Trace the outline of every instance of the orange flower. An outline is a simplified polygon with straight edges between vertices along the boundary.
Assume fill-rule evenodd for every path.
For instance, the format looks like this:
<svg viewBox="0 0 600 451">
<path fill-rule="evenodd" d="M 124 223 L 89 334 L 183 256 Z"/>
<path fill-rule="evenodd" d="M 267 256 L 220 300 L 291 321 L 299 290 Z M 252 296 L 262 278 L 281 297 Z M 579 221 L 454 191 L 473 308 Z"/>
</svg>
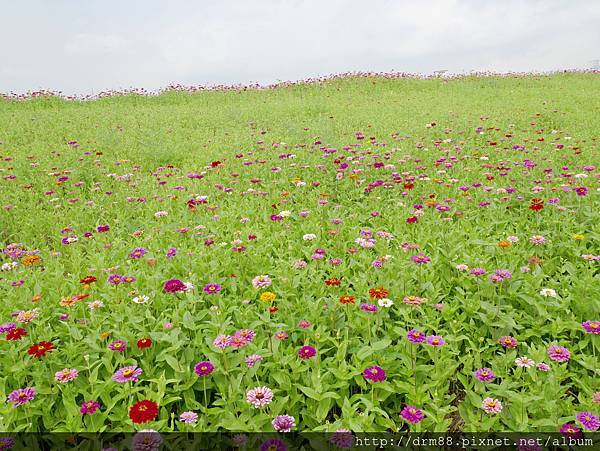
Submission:
<svg viewBox="0 0 600 451">
<path fill-rule="evenodd" d="M 330 278 L 325 280 L 325 284 L 329 286 L 340 286 L 341 280 L 338 278 Z"/>
<path fill-rule="evenodd" d="M 24 257 L 21 261 L 24 266 L 32 266 L 40 263 L 41 262 L 41 258 L 37 255 L 33 254 L 35 255 L 29 255 Z"/>
<path fill-rule="evenodd" d="M 340 296 L 339 301 L 342 304 L 354 304 L 355 302 L 355 296 L 349 295 L 342 295 L 344 296 Z"/>
<path fill-rule="evenodd" d="M 386 298 L 389 293 L 389 292 L 386 288 L 382 287 L 376 287 L 378 288 L 373 288 L 369 289 L 369 294 L 371 299 L 381 299 Z"/>
<path fill-rule="evenodd" d="M 36 294 L 38 295 L 33 296 L 31 301 L 33 302 L 37 302 L 42 299 L 42 295 L 40 294 Z"/>
<path fill-rule="evenodd" d="M 511 243 L 508 241 L 506 240 L 502 240 L 497 243 L 498 247 L 503 248 L 507 248 L 511 246 Z"/>
</svg>

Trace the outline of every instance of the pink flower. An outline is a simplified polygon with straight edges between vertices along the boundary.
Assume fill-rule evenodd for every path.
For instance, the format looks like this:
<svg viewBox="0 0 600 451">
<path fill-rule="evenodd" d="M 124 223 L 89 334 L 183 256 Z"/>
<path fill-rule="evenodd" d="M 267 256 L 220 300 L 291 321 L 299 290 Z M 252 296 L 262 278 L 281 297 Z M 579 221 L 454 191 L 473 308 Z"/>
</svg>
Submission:
<svg viewBox="0 0 600 451">
<path fill-rule="evenodd" d="M 498 399 L 494 399 L 489 397 L 483 400 L 482 405 L 483 410 L 488 414 L 496 414 L 501 412 L 503 407 L 501 403 Z"/>
</svg>

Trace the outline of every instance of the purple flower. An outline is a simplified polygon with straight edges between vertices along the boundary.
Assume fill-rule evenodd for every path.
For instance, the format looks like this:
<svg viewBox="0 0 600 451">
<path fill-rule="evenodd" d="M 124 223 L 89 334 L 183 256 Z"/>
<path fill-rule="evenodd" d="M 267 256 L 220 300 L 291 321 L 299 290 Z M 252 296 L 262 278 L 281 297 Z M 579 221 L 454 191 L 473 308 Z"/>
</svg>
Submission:
<svg viewBox="0 0 600 451">
<path fill-rule="evenodd" d="M 476 369 L 475 375 L 477 379 L 483 382 L 491 382 L 495 377 L 495 373 L 489 368 L 481 368 L 477 370 Z"/>
<path fill-rule="evenodd" d="M 363 372 L 364 379 L 374 382 L 383 382 L 386 378 L 386 373 L 381 367 L 377 366 L 373 366 L 366 368 Z"/>
<path fill-rule="evenodd" d="M 136 382 L 140 379 L 137 378 L 142 374 L 143 370 L 135 365 L 127 366 L 120 369 L 114 374 L 112 378 L 117 382 L 121 383 L 132 382 Z"/>
<path fill-rule="evenodd" d="M 443 346 L 445 344 L 445 340 L 440 336 L 431 335 L 426 337 L 426 342 L 430 345 L 435 347 L 439 346 Z"/>
<path fill-rule="evenodd" d="M 163 441 L 162 437 L 157 431 L 151 430 L 143 430 L 135 434 L 132 439 L 132 445 L 133 451 L 158 451 Z"/>
<path fill-rule="evenodd" d="M 597 416 L 589 412 L 581 412 L 576 415 L 576 419 L 587 429 L 591 431 L 597 431 L 600 427 L 600 418 Z"/>
<path fill-rule="evenodd" d="M 139 248 L 135 248 L 133 252 L 129 254 L 129 257 L 132 259 L 139 259 L 147 253 L 146 249 L 143 247 L 137 247 Z"/>
<path fill-rule="evenodd" d="M 278 432 L 290 432 L 292 428 L 296 426 L 295 422 L 295 418 L 293 416 L 285 415 L 278 415 L 272 422 L 274 429 Z"/>
<path fill-rule="evenodd" d="M 166 257 L 169 258 L 175 257 L 177 253 L 177 249 L 175 247 L 171 247 L 167 250 L 166 255 Z"/>
<path fill-rule="evenodd" d="M 244 360 L 248 368 L 251 368 L 258 363 L 263 359 L 262 356 L 261 356 L 257 354 L 253 354 L 245 358 Z"/>
<path fill-rule="evenodd" d="M 423 343 L 426 339 L 426 337 L 424 333 L 416 329 L 413 329 L 407 332 L 407 338 L 410 342 L 418 344 L 419 343 Z"/>
<path fill-rule="evenodd" d="M 231 341 L 231 337 L 227 335 L 219 335 L 214 339 L 213 344 L 214 346 L 219 349 L 224 349 L 229 346 Z"/>
<path fill-rule="evenodd" d="M 351 448 L 354 444 L 354 437 L 351 431 L 346 429 L 338 429 L 331 435 L 330 442 L 336 447 L 342 449 L 346 449 Z"/>
<path fill-rule="evenodd" d="M 26 404 L 34 399 L 37 394 L 36 388 L 31 387 L 24 388 L 15 390 L 8 395 L 8 401 L 13 403 L 13 408 Z"/>
<path fill-rule="evenodd" d="M 364 303 L 360 304 L 360 309 L 363 311 L 370 313 L 374 313 L 378 311 L 378 309 L 377 305 L 368 303 Z"/>
<path fill-rule="evenodd" d="M 180 421 L 187 424 L 192 424 L 196 423 L 198 418 L 198 414 L 192 411 L 185 411 L 187 412 L 183 412 L 180 416 Z"/>
<path fill-rule="evenodd" d="M 211 374 L 214 370 L 215 368 L 213 364 L 209 361 L 202 361 L 198 363 L 194 366 L 194 370 L 196 374 L 200 377 L 206 376 Z"/>
</svg>

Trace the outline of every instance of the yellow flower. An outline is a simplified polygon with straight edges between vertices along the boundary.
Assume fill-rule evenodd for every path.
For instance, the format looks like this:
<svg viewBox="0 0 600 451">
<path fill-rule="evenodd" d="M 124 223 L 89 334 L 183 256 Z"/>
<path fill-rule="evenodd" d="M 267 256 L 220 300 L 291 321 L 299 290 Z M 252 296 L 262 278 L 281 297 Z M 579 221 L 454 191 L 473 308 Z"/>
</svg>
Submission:
<svg viewBox="0 0 600 451">
<path fill-rule="evenodd" d="M 574 236 L 573 234 L 573 239 L 576 240 L 580 241 L 585 239 L 585 236 L 581 234 L 575 234 Z"/>
<path fill-rule="evenodd" d="M 103 332 L 101 333 L 100 334 L 100 338 L 101 340 L 105 340 L 110 336 L 110 332 Z"/>
<path fill-rule="evenodd" d="M 502 240 L 497 243 L 498 247 L 503 248 L 507 248 L 511 246 L 511 243 L 509 241 L 505 240 Z"/>
<path fill-rule="evenodd" d="M 272 292 L 266 291 L 268 292 L 263 292 L 260 296 L 260 300 L 264 302 L 271 302 L 276 299 L 276 294 Z"/>
</svg>

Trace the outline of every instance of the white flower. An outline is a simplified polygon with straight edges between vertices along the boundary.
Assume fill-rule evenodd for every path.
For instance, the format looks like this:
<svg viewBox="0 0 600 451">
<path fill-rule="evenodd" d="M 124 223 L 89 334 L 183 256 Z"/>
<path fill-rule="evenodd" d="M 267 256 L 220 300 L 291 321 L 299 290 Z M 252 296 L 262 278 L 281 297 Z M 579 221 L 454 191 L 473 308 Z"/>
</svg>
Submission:
<svg viewBox="0 0 600 451">
<path fill-rule="evenodd" d="M 387 298 L 383 298 L 378 300 L 378 304 L 380 307 L 384 307 L 387 308 L 391 307 L 394 303 L 393 301 Z"/>
<path fill-rule="evenodd" d="M 291 216 L 291 212 L 287 210 L 286 210 L 279 212 L 279 215 L 285 218 Z"/>
<path fill-rule="evenodd" d="M 157 218 L 164 217 L 168 215 L 168 212 L 166 211 L 159 211 L 154 214 L 154 216 Z"/>
<path fill-rule="evenodd" d="M 507 239 L 509 242 L 514 243 L 518 242 L 519 240 L 520 239 L 516 236 L 508 236 Z"/>
<path fill-rule="evenodd" d="M 528 368 L 533 367 L 536 363 L 531 359 L 526 356 L 516 358 L 515 362 L 517 366 Z"/>
<path fill-rule="evenodd" d="M 468 265 L 464 264 L 457 264 L 455 268 L 460 271 L 467 271 L 469 269 Z"/>
<path fill-rule="evenodd" d="M 145 295 L 140 295 L 142 296 L 137 296 L 133 298 L 132 299 L 133 302 L 137 304 L 144 304 L 148 302 L 149 301 L 149 297 Z"/>
<path fill-rule="evenodd" d="M 194 289 L 194 285 L 192 283 L 188 282 L 184 282 L 185 289 L 183 291 L 187 292 L 192 290 Z"/>
<path fill-rule="evenodd" d="M 556 291 L 553 289 L 548 288 L 544 288 L 540 290 L 539 294 L 545 297 L 556 297 L 557 295 Z"/>
<path fill-rule="evenodd" d="M 5 263 L 0 267 L 2 271 L 9 271 L 17 267 L 19 263 L 15 262 L 8 262 L 6 263 Z"/>
<path fill-rule="evenodd" d="M 303 236 L 303 240 L 307 241 L 311 241 L 315 239 L 316 239 L 317 236 L 314 234 L 306 234 Z"/>
<path fill-rule="evenodd" d="M 103 302 L 98 300 L 90 302 L 87 304 L 89 309 L 93 311 L 94 310 L 98 309 L 104 306 Z"/>
</svg>

